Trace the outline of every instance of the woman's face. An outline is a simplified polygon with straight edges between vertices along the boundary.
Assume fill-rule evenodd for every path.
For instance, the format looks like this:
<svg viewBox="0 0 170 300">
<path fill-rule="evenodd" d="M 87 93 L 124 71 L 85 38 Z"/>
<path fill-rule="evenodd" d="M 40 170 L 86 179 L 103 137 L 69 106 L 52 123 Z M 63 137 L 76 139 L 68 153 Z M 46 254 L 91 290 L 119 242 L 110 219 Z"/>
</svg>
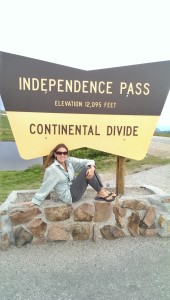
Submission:
<svg viewBox="0 0 170 300">
<path fill-rule="evenodd" d="M 54 152 L 54 155 L 56 159 L 57 159 L 59 163 L 63 164 L 67 158 L 68 156 L 68 154 L 67 149 L 66 149 L 63 147 L 60 148 Z"/>
</svg>

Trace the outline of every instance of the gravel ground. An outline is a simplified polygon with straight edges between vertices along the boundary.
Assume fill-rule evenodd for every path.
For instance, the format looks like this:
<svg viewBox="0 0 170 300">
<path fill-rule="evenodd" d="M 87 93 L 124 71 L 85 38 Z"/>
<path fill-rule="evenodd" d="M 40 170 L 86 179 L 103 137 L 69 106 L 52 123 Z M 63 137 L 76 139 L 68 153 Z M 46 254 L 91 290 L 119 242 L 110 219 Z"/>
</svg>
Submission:
<svg viewBox="0 0 170 300">
<path fill-rule="evenodd" d="M 162 189 L 165 193 L 170 193 L 170 164 L 167 164 L 167 165 L 155 167 L 145 170 L 131 174 L 125 176 L 125 186 L 133 186 L 150 185 L 155 186 L 158 188 Z M 108 185 L 113 186 L 115 186 L 115 174 L 101 174 L 102 179 L 106 186 Z"/>
<path fill-rule="evenodd" d="M 19 249 L 14 247 L 5 252 L 1 252 L 0 263 L 0 299 L 3 300 L 58 300 L 114 300 L 142 300 L 147 299 L 162 300 L 169 300 L 170 292 L 170 270 L 169 266 L 170 256 L 170 239 L 162 239 L 157 237 L 149 238 L 131 238 L 126 238 L 109 241 L 106 240 L 95 243 L 91 241 L 69 242 L 61 242 L 40 246 L 33 246 L 29 245 Z"/>
<path fill-rule="evenodd" d="M 163 190 L 164 192 L 169 193 L 170 193 L 170 164 L 166 165 L 157 167 L 144 171 L 130 175 L 127 175 L 125 178 L 125 184 L 136 185 L 142 185 L 140 184 L 147 185 L 152 185 L 157 187 Z"/>
</svg>

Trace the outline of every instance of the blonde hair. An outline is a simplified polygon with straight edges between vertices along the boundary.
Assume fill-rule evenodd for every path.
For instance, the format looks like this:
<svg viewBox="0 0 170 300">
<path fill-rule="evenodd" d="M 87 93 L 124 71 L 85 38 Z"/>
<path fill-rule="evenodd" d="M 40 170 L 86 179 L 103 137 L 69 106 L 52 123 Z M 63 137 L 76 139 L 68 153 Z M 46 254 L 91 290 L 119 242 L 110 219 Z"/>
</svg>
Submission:
<svg viewBox="0 0 170 300">
<path fill-rule="evenodd" d="M 48 156 L 47 156 L 43 166 L 44 168 L 45 169 L 51 165 L 54 161 L 55 158 L 54 153 L 55 152 L 60 148 L 65 148 L 67 151 L 68 153 L 68 149 L 66 145 L 62 143 L 58 144 L 55 148 L 53 148 Z"/>
</svg>

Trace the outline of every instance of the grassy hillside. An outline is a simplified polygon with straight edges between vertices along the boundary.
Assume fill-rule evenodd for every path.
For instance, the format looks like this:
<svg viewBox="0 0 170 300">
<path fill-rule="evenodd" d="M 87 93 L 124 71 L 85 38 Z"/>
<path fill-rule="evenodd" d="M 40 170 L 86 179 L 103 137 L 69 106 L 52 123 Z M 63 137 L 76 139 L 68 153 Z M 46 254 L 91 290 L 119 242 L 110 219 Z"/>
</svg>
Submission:
<svg viewBox="0 0 170 300">
<path fill-rule="evenodd" d="M 12 132 L 11 129 L 7 116 L 5 115 L 0 114 L 0 141 L 14 141 L 14 137 Z M 0 112 L 1 114 L 1 110 Z"/>
<path fill-rule="evenodd" d="M 170 137 L 170 132 L 162 131 L 161 132 L 157 133 L 159 132 L 154 133 L 154 136 L 166 137 Z"/>
</svg>

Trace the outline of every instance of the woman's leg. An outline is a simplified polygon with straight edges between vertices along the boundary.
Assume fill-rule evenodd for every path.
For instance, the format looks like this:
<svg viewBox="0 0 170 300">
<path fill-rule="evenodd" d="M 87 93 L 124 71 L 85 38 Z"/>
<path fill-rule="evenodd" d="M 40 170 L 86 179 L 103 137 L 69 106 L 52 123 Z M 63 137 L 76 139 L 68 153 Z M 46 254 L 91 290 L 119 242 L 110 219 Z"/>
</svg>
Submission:
<svg viewBox="0 0 170 300">
<path fill-rule="evenodd" d="M 80 199 L 83 195 L 87 188 L 88 184 L 98 193 L 100 192 L 103 187 L 103 185 L 100 178 L 98 174 L 95 169 L 93 178 L 88 180 L 86 178 L 86 172 L 88 168 L 88 167 L 82 169 L 75 179 L 70 189 L 72 197 L 73 202 L 79 201 Z"/>
</svg>

